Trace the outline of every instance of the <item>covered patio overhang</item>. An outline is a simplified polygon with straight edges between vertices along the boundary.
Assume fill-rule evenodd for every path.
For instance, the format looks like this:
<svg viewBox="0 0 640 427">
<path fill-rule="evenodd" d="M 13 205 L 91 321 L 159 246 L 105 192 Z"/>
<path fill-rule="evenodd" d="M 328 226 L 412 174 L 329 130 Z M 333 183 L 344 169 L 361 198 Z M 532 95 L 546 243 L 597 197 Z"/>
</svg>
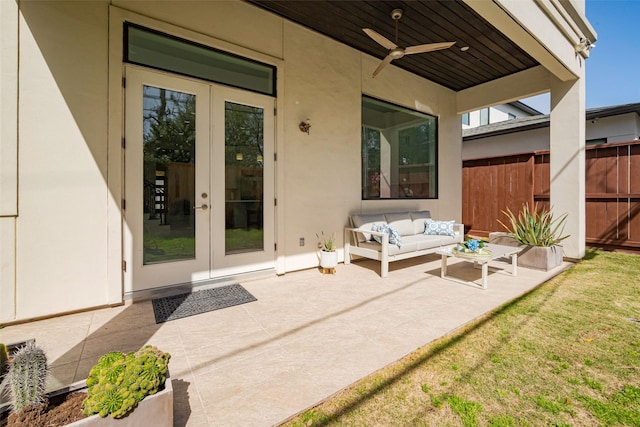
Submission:
<svg viewBox="0 0 640 427">
<path fill-rule="evenodd" d="M 361 29 L 370 28 L 393 41 L 395 33 L 395 23 L 391 16 L 393 9 L 402 9 L 404 13 L 398 23 L 401 30 L 397 41 L 400 46 L 451 41 L 457 42 L 452 48 L 418 55 L 405 56 L 391 64 L 458 92 L 455 109 L 459 114 L 548 92 L 551 96 L 551 202 L 554 212 L 570 214 L 566 232 L 572 236 L 565 243 L 565 256 L 579 260 L 584 254 L 584 167 L 585 61 L 597 36 L 585 16 L 584 1 L 563 0 L 510 2 L 504 0 L 482 1 L 474 0 L 452 1 L 374 1 L 342 2 L 327 0 L 309 2 L 297 1 L 248 0 L 248 2 L 305 26 L 381 60 L 387 55 L 386 50 L 367 36 Z"/>
</svg>

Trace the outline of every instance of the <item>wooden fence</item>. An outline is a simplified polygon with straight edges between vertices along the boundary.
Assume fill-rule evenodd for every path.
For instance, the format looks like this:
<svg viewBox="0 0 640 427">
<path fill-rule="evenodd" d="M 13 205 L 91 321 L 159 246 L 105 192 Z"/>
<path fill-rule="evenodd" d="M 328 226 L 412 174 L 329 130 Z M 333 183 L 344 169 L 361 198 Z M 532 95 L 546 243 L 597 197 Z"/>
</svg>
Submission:
<svg viewBox="0 0 640 427">
<path fill-rule="evenodd" d="M 585 162 L 586 245 L 613 249 L 640 250 L 640 141 L 586 147 Z M 469 234 L 485 237 L 492 231 L 505 231 L 498 220 L 507 221 L 502 211 L 508 209 L 517 213 L 525 202 L 532 206 L 537 202 L 539 206 L 550 208 L 550 187 L 549 150 L 501 157 L 468 160 L 463 162 L 463 221 Z"/>
</svg>

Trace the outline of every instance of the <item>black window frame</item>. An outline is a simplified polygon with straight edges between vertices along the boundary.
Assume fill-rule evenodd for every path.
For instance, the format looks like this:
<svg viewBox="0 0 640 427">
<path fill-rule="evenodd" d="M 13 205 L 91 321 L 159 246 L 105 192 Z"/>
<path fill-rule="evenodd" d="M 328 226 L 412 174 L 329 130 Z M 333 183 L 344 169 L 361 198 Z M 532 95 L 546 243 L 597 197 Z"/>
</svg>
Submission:
<svg viewBox="0 0 640 427">
<path fill-rule="evenodd" d="M 277 67 L 273 65 L 264 63 L 253 59 L 231 53 L 180 37 L 149 28 L 131 22 L 125 21 L 123 29 L 123 62 L 146 67 L 175 74 L 198 79 L 249 91 L 274 97 L 277 97 Z M 173 40 L 192 46 L 210 51 L 215 53 L 251 63 L 257 64 L 271 69 L 272 75 L 270 86 L 270 91 L 263 91 L 241 86 L 199 75 L 190 74 L 179 70 L 164 68 L 145 63 L 138 62 L 131 59 L 129 53 L 129 28 L 134 28 L 138 30 L 154 34 L 158 36 Z"/>
<path fill-rule="evenodd" d="M 433 183 L 433 193 L 428 197 L 409 197 L 405 194 L 397 197 L 371 197 L 366 194 L 365 182 L 367 173 L 364 169 L 365 165 L 363 156 L 362 137 L 362 131 L 366 127 L 361 116 L 361 134 L 360 138 L 361 150 L 361 160 L 360 164 L 361 172 L 361 200 L 372 201 L 378 200 L 382 201 L 397 200 L 437 200 L 439 197 L 439 116 L 430 114 L 410 108 L 368 95 L 362 93 L 361 98 L 361 105 L 367 99 L 388 105 L 388 106 L 401 111 L 403 110 L 410 114 L 415 114 L 427 117 L 433 119 L 434 127 L 434 143 L 432 167 L 433 171 L 431 176 L 429 176 L 429 170 L 425 168 L 429 177 Z M 402 194 L 399 190 L 397 194 Z M 400 165 L 395 165 L 396 168 Z"/>
</svg>

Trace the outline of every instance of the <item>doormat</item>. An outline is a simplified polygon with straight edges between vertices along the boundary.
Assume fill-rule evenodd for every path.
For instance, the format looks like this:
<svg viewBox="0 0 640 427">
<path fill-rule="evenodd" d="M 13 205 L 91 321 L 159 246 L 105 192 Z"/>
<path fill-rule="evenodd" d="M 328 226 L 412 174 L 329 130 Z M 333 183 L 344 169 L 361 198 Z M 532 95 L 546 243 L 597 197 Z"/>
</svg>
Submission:
<svg viewBox="0 0 640 427">
<path fill-rule="evenodd" d="M 152 301 L 156 323 L 161 323 L 233 306 L 244 304 L 250 302 L 257 301 L 257 299 L 239 284 L 234 284 L 221 287 L 201 290 L 199 291 L 155 299 Z"/>
</svg>

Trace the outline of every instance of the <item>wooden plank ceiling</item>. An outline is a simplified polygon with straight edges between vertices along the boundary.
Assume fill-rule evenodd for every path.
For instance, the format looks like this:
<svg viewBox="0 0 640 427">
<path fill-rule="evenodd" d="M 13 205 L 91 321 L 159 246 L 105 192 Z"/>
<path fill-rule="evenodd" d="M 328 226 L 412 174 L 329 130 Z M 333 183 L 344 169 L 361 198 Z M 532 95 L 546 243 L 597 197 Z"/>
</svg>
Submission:
<svg viewBox="0 0 640 427">
<path fill-rule="evenodd" d="M 419 1 L 287 0 L 283 1 L 263 0 L 249 0 L 247 1 L 382 60 L 387 54 L 387 50 L 375 42 L 363 32 L 362 28 L 371 28 L 391 41 L 395 41 L 395 25 L 390 12 L 398 7 L 405 12 L 399 22 L 398 45 L 402 47 L 447 41 L 455 41 L 456 45 L 446 50 L 410 55 L 394 60 L 392 64 L 454 90 L 458 91 L 539 65 L 536 61 L 461 1 Z M 470 48 L 465 51 L 459 49 L 466 46 Z"/>
</svg>

